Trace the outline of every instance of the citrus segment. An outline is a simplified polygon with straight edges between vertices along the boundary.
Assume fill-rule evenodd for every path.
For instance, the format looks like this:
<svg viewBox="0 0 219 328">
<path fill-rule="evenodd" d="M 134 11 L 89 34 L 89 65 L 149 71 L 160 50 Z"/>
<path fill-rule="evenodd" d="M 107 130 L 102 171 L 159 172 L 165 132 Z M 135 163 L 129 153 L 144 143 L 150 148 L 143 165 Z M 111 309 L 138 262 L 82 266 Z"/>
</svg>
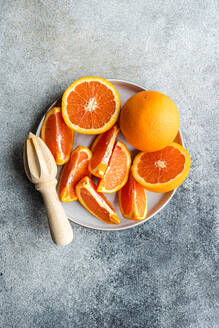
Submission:
<svg viewBox="0 0 219 328">
<path fill-rule="evenodd" d="M 65 123 L 62 116 L 61 108 L 55 107 L 48 111 L 44 119 L 41 130 L 41 137 L 48 147 L 52 153 L 54 157 L 57 164 L 61 165 L 65 163 L 69 160 L 70 155 L 73 145 L 74 137 L 74 133 Z"/>
<path fill-rule="evenodd" d="M 190 162 L 191 162 L 189 154 L 185 148 L 180 145 L 176 143 L 172 143 L 162 150 L 156 152 L 148 153 L 140 152 L 135 158 L 133 163 L 132 170 L 134 178 L 148 190 L 159 193 L 166 192 L 172 190 L 176 188 L 184 181 L 188 174 L 190 167 Z"/>
<path fill-rule="evenodd" d="M 95 77 L 84 77 L 76 81 L 67 88 L 62 97 L 62 115 L 67 125 L 72 129 L 80 133 L 89 134 L 99 134 L 104 132 L 111 128 L 116 121 L 118 117 L 120 109 L 120 98 L 118 92 L 112 84 L 103 78 Z"/>
<path fill-rule="evenodd" d="M 164 148 L 174 140 L 179 130 L 179 112 L 174 102 L 168 96 L 156 91 L 143 91 L 134 95 L 126 101 L 121 111 L 120 118 L 120 125 L 121 131 L 128 142 L 137 149 L 147 152 L 152 152 L 160 150 Z"/>
<path fill-rule="evenodd" d="M 92 214 L 104 222 L 110 224 L 119 224 L 120 222 L 119 218 L 115 211 L 113 207 L 103 194 L 97 192 L 97 188 L 96 186 L 89 177 L 85 177 L 77 184 L 76 189 L 77 196 L 81 204 Z"/>
<path fill-rule="evenodd" d="M 99 181 L 97 190 L 100 192 L 108 193 L 112 193 L 122 188 L 127 181 L 129 173 L 129 171 L 131 163 L 131 157 L 129 152 L 127 148 L 123 142 L 119 141 L 118 140 L 114 148 L 107 168 L 103 178 Z"/>
<path fill-rule="evenodd" d="M 88 168 L 89 162 L 91 158 L 92 154 L 90 150 L 85 147 L 79 146 L 71 152 L 70 160 L 64 165 L 62 169 L 58 186 L 58 193 L 59 197 L 62 202 L 71 202 L 77 200 L 77 196 L 75 190 L 76 185 L 83 177 L 91 175 Z"/>
<path fill-rule="evenodd" d="M 120 209 L 122 214 L 124 218 L 134 220 L 142 220 L 146 218 L 148 208 L 148 204 L 146 190 L 143 186 L 136 181 L 133 176 L 131 170 L 129 176 L 129 177 L 127 182 L 123 188 L 119 190 L 118 194 L 119 200 Z"/>
<path fill-rule="evenodd" d="M 91 150 L 93 155 L 89 165 L 89 168 L 92 174 L 98 177 L 103 177 L 106 170 L 112 153 L 113 147 L 114 147 L 119 130 L 117 126 L 113 126 L 113 127 L 104 133 L 96 137 L 91 147 Z"/>
</svg>

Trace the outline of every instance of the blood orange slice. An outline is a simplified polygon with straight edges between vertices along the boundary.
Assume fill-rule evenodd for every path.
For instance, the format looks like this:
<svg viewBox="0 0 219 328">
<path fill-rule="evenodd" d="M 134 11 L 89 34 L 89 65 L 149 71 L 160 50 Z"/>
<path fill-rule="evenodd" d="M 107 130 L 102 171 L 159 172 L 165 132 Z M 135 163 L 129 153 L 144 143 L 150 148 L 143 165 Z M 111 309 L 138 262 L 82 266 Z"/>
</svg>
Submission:
<svg viewBox="0 0 219 328">
<path fill-rule="evenodd" d="M 121 104 L 119 94 L 113 85 L 105 79 L 97 77 L 84 77 L 76 81 L 67 88 L 62 97 L 62 115 L 67 125 L 72 129 L 80 133 L 89 134 L 99 134 L 104 132 L 111 128 L 118 118 Z"/>
<path fill-rule="evenodd" d="M 83 177 L 91 175 L 88 168 L 89 162 L 91 158 L 92 154 L 90 150 L 85 147 L 79 146 L 71 152 L 70 160 L 64 165 L 62 169 L 60 178 L 58 186 L 58 193 L 59 197 L 62 202 L 71 202 L 77 200 L 77 197 L 75 189 L 76 185 Z"/>
<path fill-rule="evenodd" d="M 185 148 L 180 145 L 176 143 L 172 143 L 162 150 L 156 152 L 146 153 L 142 152 L 137 155 L 134 160 L 132 168 L 133 177 L 148 190 L 154 192 L 161 193 L 170 191 L 178 187 L 185 179 L 189 173 L 190 165 L 191 160 L 189 154 Z"/>
<path fill-rule="evenodd" d="M 76 192 L 79 200 L 82 205 L 92 214 L 104 222 L 110 224 L 119 224 L 120 222 L 119 218 L 115 211 L 113 207 L 103 194 L 97 192 L 97 188 L 96 186 L 89 177 L 85 177 L 77 184 L 76 188 Z"/>
<path fill-rule="evenodd" d="M 98 177 L 103 177 L 107 168 L 112 152 L 114 146 L 119 132 L 119 130 L 117 126 L 113 126 L 111 129 L 102 134 L 98 136 L 97 136 L 92 145 L 91 150 L 93 155 L 90 162 L 89 167 L 90 170 L 92 174 Z"/>
<path fill-rule="evenodd" d="M 60 107 L 55 107 L 48 111 L 44 119 L 41 130 L 41 137 L 48 147 L 52 153 L 55 159 L 57 165 L 61 165 L 65 163 L 69 160 L 70 155 L 73 145 L 74 137 L 74 133 L 65 123 L 63 119 Z"/>
<path fill-rule="evenodd" d="M 129 176 L 129 177 L 127 182 L 123 188 L 119 190 L 118 194 L 119 200 L 120 209 L 122 214 L 124 218 L 134 220 L 142 220 L 146 218 L 148 208 L 148 204 L 146 190 L 143 186 L 136 181 L 133 176 L 131 170 Z"/>
<path fill-rule="evenodd" d="M 103 178 L 99 180 L 98 187 L 98 192 L 108 193 L 112 193 L 117 191 L 123 187 L 127 181 L 129 173 L 129 171 L 131 163 L 131 157 L 129 152 L 127 148 L 123 142 L 119 141 L 118 140 L 113 150 L 107 169 Z"/>
</svg>

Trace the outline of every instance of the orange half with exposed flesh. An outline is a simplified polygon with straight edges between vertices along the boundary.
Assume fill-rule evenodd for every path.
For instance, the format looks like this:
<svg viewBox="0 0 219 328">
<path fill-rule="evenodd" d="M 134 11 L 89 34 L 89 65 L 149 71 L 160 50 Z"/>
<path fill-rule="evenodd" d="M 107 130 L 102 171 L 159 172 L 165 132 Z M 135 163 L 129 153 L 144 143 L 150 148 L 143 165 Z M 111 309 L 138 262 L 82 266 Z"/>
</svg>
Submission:
<svg viewBox="0 0 219 328">
<path fill-rule="evenodd" d="M 110 224 L 119 224 L 120 222 L 119 218 L 114 208 L 113 207 L 103 194 L 97 192 L 97 188 L 96 186 L 89 177 L 84 177 L 76 186 L 76 190 L 77 196 L 80 202 L 90 213 L 104 222 Z"/>
<path fill-rule="evenodd" d="M 170 191 L 180 186 L 187 176 L 189 172 L 191 160 L 188 151 L 184 147 L 174 142 L 168 146 L 160 151 L 148 153 L 141 152 L 135 157 L 132 168 L 133 177 L 148 190 L 154 192 L 161 193 Z"/>
<path fill-rule="evenodd" d="M 41 137 L 48 147 L 52 153 L 55 159 L 57 165 L 61 165 L 65 163 L 69 160 L 70 155 L 73 145 L 74 137 L 74 133 L 65 123 L 63 119 L 60 107 L 54 107 L 47 112 L 44 119 L 41 130 Z"/>
<path fill-rule="evenodd" d="M 119 131 L 118 127 L 116 125 L 104 133 L 96 137 L 91 147 L 91 150 L 93 155 L 90 162 L 89 167 L 90 170 L 92 174 L 96 176 L 101 178 L 103 177 L 105 173 L 115 144 Z"/>
<path fill-rule="evenodd" d="M 99 180 L 97 191 L 98 189 L 98 192 L 108 193 L 112 193 L 117 191 L 123 187 L 127 181 L 129 173 L 131 162 L 131 157 L 129 152 L 127 148 L 123 142 L 119 141 L 118 140 L 113 150 L 109 163 L 103 178 Z"/>
<path fill-rule="evenodd" d="M 72 129 L 80 133 L 87 134 L 99 134 L 104 132 L 111 128 L 117 120 L 121 106 L 119 94 L 113 85 L 105 79 L 98 77 L 85 77 L 75 81 L 69 86 L 64 93 L 62 99 L 62 115 L 67 125 Z"/>
<path fill-rule="evenodd" d="M 118 194 L 119 200 L 120 209 L 122 214 L 124 218 L 132 220 L 140 220 L 138 221 L 145 219 L 147 214 L 148 208 L 148 203 L 146 189 L 134 179 L 134 178 L 130 169 L 130 172 L 129 177 L 127 182 L 123 188 L 119 190 Z"/>
<path fill-rule="evenodd" d="M 92 156 L 91 151 L 86 147 L 79 146 L 72 151 L 69 161 L 66 163 L 62 169 L 59 181 L 58 188 L 58 193 L 59 197 L 62 202 L 72 202 L 78 199 L 75 190 L 76 185 L 83 177 L 87 176 L 91 176 L 88 168 L 89 162 Z"/>
</svg>

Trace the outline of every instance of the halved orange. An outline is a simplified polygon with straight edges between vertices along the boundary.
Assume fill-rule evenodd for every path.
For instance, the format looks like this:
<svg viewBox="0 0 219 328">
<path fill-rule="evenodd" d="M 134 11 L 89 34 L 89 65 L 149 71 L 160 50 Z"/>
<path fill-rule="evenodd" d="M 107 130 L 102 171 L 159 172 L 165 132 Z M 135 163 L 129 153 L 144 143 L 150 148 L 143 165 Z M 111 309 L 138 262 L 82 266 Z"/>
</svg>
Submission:
<svg viewBox="0 0 219 328">
<path fill-rule="evenodd" d="M 119 141 L 118 140 L 114 148 L 107 168 L 103 178 L 99 180 L 98 186 L 97 188 L 98 192 L 108 193 L 112 193 L 117 191 L 123 187 L 127 181 L 129 173 L 131 162 L 131 157 L 129 152 L 127 148 L 123 142 Z"/>
<path fill-rule="evenodd" d="M 62 115 L 67 125 L 72 129 L 80 133 L 89 134 L 99 134 L 104 132 L 111 128 L 117 120 L 121 106 L 119 94 L 113 85 L 105 79 L 98 77 L 85 77 L 77 80 L 68 87 L 64 93 L 62 99 Z"/>
<path fill-rule="evenodd" d="M 79 200 L 82 205 L 92 214 L 104 222 L 110 224 L 119 224 L 120 222 L 119 218 L 114 208 L 113 207 L 103 194 L 97 192 L 97 187 L 89 177 L 85 177 L 77 184 L 76 188 L 76 192 Z"/>
<path fill-rule="evenodd" d="M 89 167 L 90 170 L 92 174 L 100 178 L 104 176 L 106 170 L 112 153 L 113 147 L 114 147 L 119 130 L 117 126 L 116 125 L 104 133 L 96 137 L 91 147 L 91 150 L 93 155 L 90 162 Z"/>
<path fill-rule="evenodd" d="M 87 176 L 91 176 L 88 167 L 92 154 L 90 150 L 85 147 L 79 146 L 71 152 L 70 160 L 64 165 L 62 169 L 58 186 L 58 193 L 59 197 L 62 202 L 72 202 L 78 199 L 75 190 L 76 185 L 83 177 Z"/>
<path fill-rule="evenodd" d="M 161 150 L 156 152 L 146 153 L 142 152 L 137 155 L 134 160 L 132 168 L 133 177 L 148 190 L 154 192 L 161 193 L 170 191 L 180 186 L 187 176 L 189 172 L 191 160 L 189 154 L 186 149 L 177 143 L 173 142 L 168 146 Z"/>
<path fill-rule="evenodd" d="M 57 165 L 61 165 L 65 163 L 69 160 L 70 155 L 73 145 L 74 137 L 74 133 L 65 123 L 63 119 L 60 107 L 54 107 L 47 112 L 44 119 L 41 129 L 41 137 L 48 147 L 52 153 L 55 159 Z"/>
<path fill-rule="evenodd" d="M 142 220 L 146 218 L 148 207 L 148 205 L 146 189 L 134 179 L 134 178 L 131 171 L 130 172 L 129 177 L 127 182 L 123 188 L 119 190 L 118 194 L 119 200 L 120 209 L 122 214 L 124 218 L 134 220 Z"/>
</svg>

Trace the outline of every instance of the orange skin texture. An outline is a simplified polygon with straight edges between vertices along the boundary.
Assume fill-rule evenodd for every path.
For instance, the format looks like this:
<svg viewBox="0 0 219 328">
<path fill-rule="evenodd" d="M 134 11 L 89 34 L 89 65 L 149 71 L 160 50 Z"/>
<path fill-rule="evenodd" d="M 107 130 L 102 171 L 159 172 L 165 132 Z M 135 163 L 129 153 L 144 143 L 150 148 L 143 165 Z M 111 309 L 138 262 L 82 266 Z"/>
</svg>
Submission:
<svg viewBox="0 0 219 328">
<path fill-rule="evenodd" d="M 119 224 L 120 222 L 119 218 L 115 210 L 111 204 L 106 198 L 105 196 L 97 191 L 97 187 L 89 177 L 84 177 L 76 186 L 76 193 L 79 201 L 84 208 L 88 210 L 91 214 L 95 216 L 102 221 L 109 224 Z"/>
<path fill-rule="evenodd" d="M 121 110 L 120 117 L 120 125 L 121 131 L 128 142 L 137 149 L 146 152 L 153 152 L 164 148 L 174 140 L 179 130 L 179 112 L 174 102 L 168 96 L 156 91 L 143 91 L 128 99 Z"/>
<path fill-rule="evenodd" d="M 74 138 L 74 133 L 65 123 L 63 119 L 60 107 L 54 107 L 47 112 L 44 119 L 41 130 L 41 137 L 48 147 L 52 153 L 55 159 L 57 165 L 62 165 L 68 161 L 70 156 L 71 151 L 73 146 Z"/>
<path fill-rule="evenodd" d="M 89 164 L 89 169 L 91 173 L 97 177 L 103 178 L 101 177 L 103 177 L 105 173 L 115 144 L 119 131 L 118 127 L 116 125 L 104 133 L 96 137 L 91 147 L 91 150 L 93 155 Z M 107 158 L 105 158 L 106 156 L 107 154 Z"/>
<path fill-rule="evenodd" d="M 58 187 L 58 193 L 59 197 L 62 202 L 72 202 L 78 199 L 75 190 L 76 185 L 83 177 L 87 176 L 91 176 L 88 168 L 89 162 L 92 156 L 91 151 L 85 147 L 79 146 L 72 151 L 69 161 L 63 166 L 60 177 Z"/>
<path fill-rule="evenodd" d="M 140 152 L 135 158 L 131 169 L 134 177 L 138 182 L 148 190 L 152 192 L 161 193 L 167 192 L 177 188 L 181 185 L 186 178 L 189 172 L 191 161 L 188 151 L 182 146 L 174 142 L 169 145 L 160 151 L 150 153 Z"/>
<path fill-rule="evenodd" d="M 134 178 L 131 171 L 130 172 L 129 177 L 127 182 L 123 188 L 118 191 L 118 196 L 119 200 L 120 210 L 124 218 L 132 220 L 136 220 L 138 221 L 143 220 L 146 218 L 148 209 L 148 203 L 146 189 L 134 179 Z"/>
</svg>

